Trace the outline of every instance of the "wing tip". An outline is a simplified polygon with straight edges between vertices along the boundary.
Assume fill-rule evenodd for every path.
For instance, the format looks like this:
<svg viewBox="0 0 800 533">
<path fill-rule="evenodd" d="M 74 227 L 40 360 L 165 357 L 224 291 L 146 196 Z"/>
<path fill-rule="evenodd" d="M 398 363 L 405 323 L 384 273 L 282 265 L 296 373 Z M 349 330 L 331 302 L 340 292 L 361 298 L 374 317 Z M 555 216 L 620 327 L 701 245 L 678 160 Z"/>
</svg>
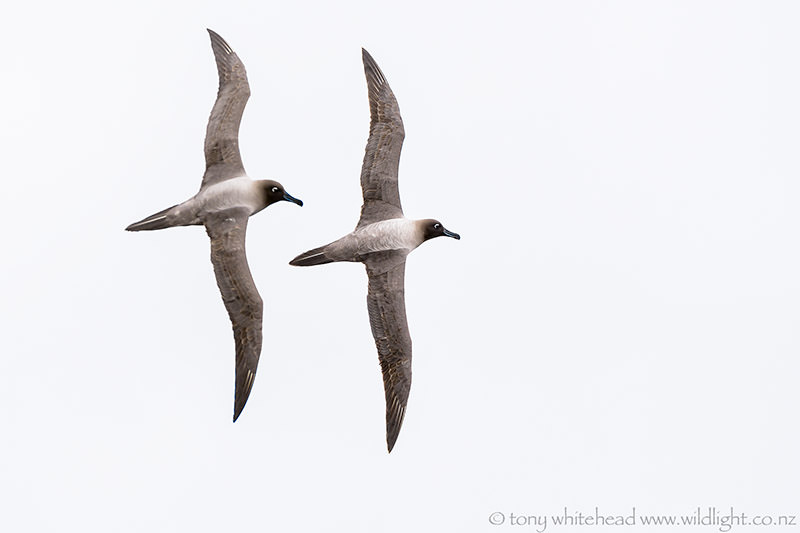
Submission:
<svg viewBox="0 0 800 533">
<path fill-rule="evenodd" d="M 386 78 L 375 60 L 372 56 L 366 49 L 362 47 L 362 60 L 366 76 L 370 87 L 376 90 L 386 83 Z"/>
<path fill-rule="evenodd" d="M 250 391 L 248 390 L 242 394 L 243 398 L 240 395 L 237 389 L 235 396 L 233 419 L 234 424 L 236 422 L 242 413 L 248 399 Z"/>
<path fill-rule="evenodd" d="M 235 423 L 242 413 L 251 393 L 255 377 L 255 372 L 253 371 L 247 370 L 243 383 L 239 381 L 239 373 L 237 370 L 237 381 L 235 390 L 234 407 L 233 422 Z"/>
<path fill-rule="evenodd" d="M 387 405 L 386 418 L 386 437 L 388 453 L 391 453 L 399 436 L 403 423 L 406 409 L 407 397 L 404 401 L 395 396 L 391 404 Z"/>
<path fill-rule="evenodd" d="M 399 435 L 399 432 L 397 432 L 392 435 L 391 435 L 387 433 L 387 439 L 386 437 L 387 445 L 387 453 L 391 453 L 392 452 L 396 442 Z"/>
<path fill-rule="evenodd" d="M 234 54 L 234 52 L 230 45 L 217 33 L 209 28 L 205 28 L 209 34 L 214 52 L 217 53 L 218 49 L 230 55 Z"/>
<path fill-rule="evenodd" d="M 363 47 L 361 48 L 362 52 L 362 59 L 365 63 L 368 61 L 374 62 L 374 60 L 369 52 Z"/>
<path fill-rule="evenodd" d="M 234 407 L 233 422 L 234 423 L 236 422 L 242 413 L 248 399 L 250 391 L 248 390 L 244 397 L 244 398 L 241 402 L 239 398 L 236 398 Z"/>
</svg>

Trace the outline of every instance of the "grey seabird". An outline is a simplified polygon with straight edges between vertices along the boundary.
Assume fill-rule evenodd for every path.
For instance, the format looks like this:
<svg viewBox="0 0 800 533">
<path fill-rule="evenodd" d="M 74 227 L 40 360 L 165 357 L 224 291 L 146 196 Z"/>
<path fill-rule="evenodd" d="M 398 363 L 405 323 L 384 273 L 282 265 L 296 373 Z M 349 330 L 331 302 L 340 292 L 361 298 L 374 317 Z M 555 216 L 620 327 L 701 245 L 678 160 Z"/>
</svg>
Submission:
<svg viewBox="0 0 800 533">
<path fill-rule="evenodd" d="M 270 180 L 253 180 L 246 175 L 239 152 L 238 133 L 243 111 L 250 94 L 249 86 L 244 65 L 228 44 L 216 33 L 209 29 L 212 48 L 215 56 L 219 78 L 218 94 L 208 122 L 204 148 L 206 167 L 199 192 L 187 201 L 159 212 L 127 227 L 128 231 L 154 230 L 178 226 L 204 225 L 211 240 L 211 257 L 218 286 L 233 326 L 236 351 L 235 399 L 233 421 L 237 420 L 247 401 L 253 384 L 262 347 L 262 328 L 263 304 L 248 266 L 245 249 L 245 235 L 249 217 L 276 202 L 285 200 L 302 206 L 303 202 L 287 194 L 280 183 Z"/>
<path fill-rule="evenodd" d="M 396 99 L 385 77 L 369 53 L 361 49 L 367 83 L 371 118 L 370 131 L 361 172 L 363 200 L 360 219 L 354 231 L 331 243 L 304 253 L 289 262 L 296 266 L 310 266 L 339 261 L 361 262 L 365 264 L 368 276 L 367 304 L 372 332 L 375 340 L 383 375 L 386 405 L 387 444 L 389 452 L 393 449 L 404 418 L 411 382 L 412 343 L 407 323 L 404 299 L 404 275 L 406 256 L 425 241 L 440 236 L 444 236 L 460 239 L 459 235 L 448 230 L 438 221 L 433 219 L 413 220 L 404 218 L 398 188 L 398 168 L 401 149 L 405 134 L 403 124 Z"/>
</svg>

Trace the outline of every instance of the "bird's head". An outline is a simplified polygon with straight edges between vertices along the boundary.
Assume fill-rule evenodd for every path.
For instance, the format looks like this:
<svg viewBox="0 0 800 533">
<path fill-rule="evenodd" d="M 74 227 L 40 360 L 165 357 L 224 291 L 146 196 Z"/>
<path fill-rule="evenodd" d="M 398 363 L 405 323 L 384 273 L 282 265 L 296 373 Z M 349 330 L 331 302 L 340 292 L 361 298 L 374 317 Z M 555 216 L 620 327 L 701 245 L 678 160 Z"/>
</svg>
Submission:
<svg viewBox="0 0 800 533">
<path fill-rule="evenodd" d="M 289 201 L 303 207 L 303 202 L 299 199 L 294 197 L 287 193 L 279 182 L 271 180 L 263 180 L 263 184 L 262 186 L 266 196 L 266 206 L 281 201 Z"/>
<path fill-rule="evenodd" d="M 450 237 L 455 239 L 460 240 L 460 235 L 446 229 L 438 220 L 432 219 L 421 220 L 423 233 L 423 241 L 442 236 Z"/>
</svg>

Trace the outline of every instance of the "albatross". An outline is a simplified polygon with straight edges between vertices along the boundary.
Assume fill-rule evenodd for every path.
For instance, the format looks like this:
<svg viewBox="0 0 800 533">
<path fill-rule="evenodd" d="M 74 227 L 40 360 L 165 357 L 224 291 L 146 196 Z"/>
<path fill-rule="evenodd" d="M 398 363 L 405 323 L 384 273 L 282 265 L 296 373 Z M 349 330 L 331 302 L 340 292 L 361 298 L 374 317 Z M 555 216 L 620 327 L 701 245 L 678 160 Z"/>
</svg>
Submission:
<svg viewBox="0 0 800 533">
<path fill-rule="evenodd" d="M 406 410 L 411 382 L 412 343 L 407 323 L 404 294 L 404 276 L 406 257 L 423 242 L 441 236 L 460 239 L 459 235 L 446 229 L 437 219 L 410 220 L 404 217 L 398 189 L 398 170 L 401 149 L 405 134 L 402 120 L 396 99 L 383 73 L 369 53 L 362 48 L 362 56 L 367 84 L 370 110 L 370 130 L 361 172 L 363 200 L 360 219 L 354 231 L 331 243 L 308 251 L 294 258 L 289 264 L 297 266 L 310 266 L 342 261 L 365 263 L 368 279 L 367 309 L 383 375 L 386 407 L 386 435 L 388 451 L 392 451 L 399 434 Z"/>
<path fill-rule="evenodd" d="M 127 231 L 155 230 L 179 226 L 204 225 L 211 242 L 211 258 L 218 286 L 233 327 L 236 357 L 234 410 L 233 421 L 238 419 L 246 403 L 252 388 L 262 347 L 263 302 L 258 292 L 247 263 L 245 248 L 245 236 L 249 217 L 276 202 L 287 201 L 303 206 L 302 201 L 289 195 L 279 182 L 271 180 L 252 180 L 245 172 L 239 150 L 238 133 L 243 111 L 250 94 L 250 90 L 244 65 L 229 45 L 217 33 L 208 29 L 218 71 L 219 83 L 217 97 L 208 122 L 204 146 L 206 168 L 199 192 L 188 200 L 152 215 L 127 227 Z"/>
</svg>

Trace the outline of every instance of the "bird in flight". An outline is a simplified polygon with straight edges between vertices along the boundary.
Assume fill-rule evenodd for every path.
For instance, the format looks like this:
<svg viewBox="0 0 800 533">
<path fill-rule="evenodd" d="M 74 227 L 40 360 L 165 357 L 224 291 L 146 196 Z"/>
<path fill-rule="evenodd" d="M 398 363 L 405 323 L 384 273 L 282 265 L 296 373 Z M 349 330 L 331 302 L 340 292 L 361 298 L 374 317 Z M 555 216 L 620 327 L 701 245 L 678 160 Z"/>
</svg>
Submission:
<svg viewBox="0 0 800 533">
<path fill-rule="evenodd" d="M 404 217 L 398 189 L 398 169 L 401 149 L 405 134 L 402 120 L 396 99 L 383 73 L 369 53 L 362 49 L 362 56 L 367 84 L 371 119 L 370 130 L 361 173 L 363 200 L 360 219 L 354 231 L 335 241 L 297 256 L 289 264 L 297 266 L 311 266 L 339 261 L 360 262 L 365 264 L 368 277 L 367 304 L 371 327 L 378 353 L 383 376 L 386 406 L 386 434 L 388 451 L 392 451 L 400 431 L 406 409 L 411 381 L 412 344 L 406 317 L 404 293 L 404 276 L 406 256 L 423 242 L 442 235 L 460 240 L 459 235 L 448 230 L 438 221 L 433 219 L 412 220 Z"/>
<path fill-rule="evenodd" d="M 245 248 L 245 236 L 249 217 L 276 202 L 287 201 L 303 206 L 302 201 L 289 195 L 279 182 L 271 180 L 252 180 L 245 172 L 239 151 L 238 134 L 243 111 L 250 94 L 250 90 L 244 65 L 235 52 L 217 33 L 208 29 L 219 75 L 219 86 L 216 100 L 208 122 L 204 147 L 206 167 L 199 192 L 190 199 L 129 225 L 127 231 L 155 230 L 178 226 L 204 225 L 211 242 L 211 258 L 218 286 L 233 327 L 236 356 L 235 395 L 233 421 L 238 419 L 246 403 L 252 388 L 262 347 L 263 302 L 258 292 L 247 263 Z"/>
</svg>

